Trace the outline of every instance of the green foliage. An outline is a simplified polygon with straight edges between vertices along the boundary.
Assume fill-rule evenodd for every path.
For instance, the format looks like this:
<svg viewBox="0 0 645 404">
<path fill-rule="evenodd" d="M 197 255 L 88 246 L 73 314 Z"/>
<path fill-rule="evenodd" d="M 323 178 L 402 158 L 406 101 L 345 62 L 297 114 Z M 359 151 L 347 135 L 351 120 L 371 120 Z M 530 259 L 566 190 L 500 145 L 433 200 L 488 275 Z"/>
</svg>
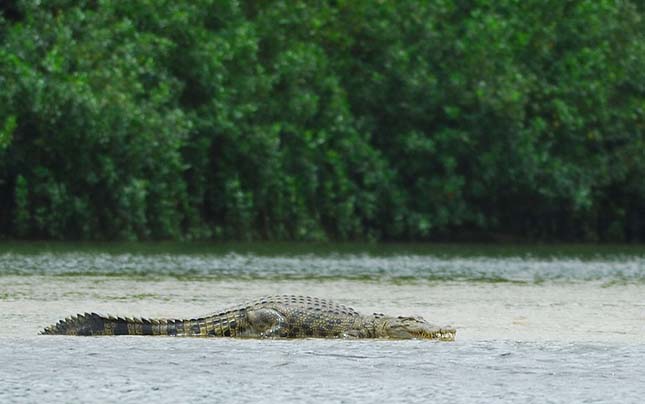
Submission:
<svg viewBox="0 0 645 404">
<path fill-rule="evenodd" d="M 506 234 L 520 237 L 589 240 L 645 240 L 645 137 L 645 21 L 637 2 L 601 0 L 565 1 L 464 0 L 377 2 L 364 0 L 327 2 L 291 1 L 70 1 L 24 2 L 0 12 L 0 234 L 5 237 L 72 239 L 161 239 L 432 240 Z"/>
<path fill-rule="evenodd" d="M 23 236 L 27 234 L 30 228 L 30 215 L 28 206 L 29 200 L 27 180 L 22 176 L 18 176 L 16 180 L 15 195 L 15 222 L 16 232 L 18 236 Z"/>
<path fill-rule="evenodd" d="M 0 130 L 0 150 L 3 150 L 7 148 L 11 142 L 13 134 L 13 132 L 16 128 L 17 124 L 15 115 L 11 115 L 6 118 L 3 126 Z"/>
</svg>

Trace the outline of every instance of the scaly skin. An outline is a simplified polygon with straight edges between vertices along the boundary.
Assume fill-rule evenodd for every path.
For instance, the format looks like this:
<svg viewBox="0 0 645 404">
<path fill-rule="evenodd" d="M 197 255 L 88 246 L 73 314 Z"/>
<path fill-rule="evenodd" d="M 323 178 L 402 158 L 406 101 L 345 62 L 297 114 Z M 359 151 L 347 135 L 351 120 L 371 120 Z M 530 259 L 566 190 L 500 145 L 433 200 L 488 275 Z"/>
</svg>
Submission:
<svg viewBox="0 0 645 404">
<path fill-rule="evenodd" d="M 122 318 L 90 313 L 81 314 L 61 321 L 44 329 L 43 334 L 72 335 L 157 335 L 205 337 L 276 338 L 381 338 L 408 339 L 412 338 L 451 341 L 455 338 L 456 330 L 451 327 L 439 327 L 431 324 L 419 317 L 393 317 L 375 313 L 371 315 L 361 315 L 352 309 L 328 300 L 305 296 L 282 295 L 265 297 L 215 314 L 188 320 Z"/>
</svg>

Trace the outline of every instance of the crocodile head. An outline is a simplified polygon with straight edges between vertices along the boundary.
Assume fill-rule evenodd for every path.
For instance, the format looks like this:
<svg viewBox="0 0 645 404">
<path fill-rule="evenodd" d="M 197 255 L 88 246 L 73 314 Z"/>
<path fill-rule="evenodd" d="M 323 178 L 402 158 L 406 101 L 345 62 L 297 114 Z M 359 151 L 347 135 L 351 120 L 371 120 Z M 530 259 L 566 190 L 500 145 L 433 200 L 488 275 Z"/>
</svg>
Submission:
<svg viewBox="0 0 645 404">
<path fill-rule="evenodd" d="M 378 336 L 383 338 L 404 339 L 430 339 L 446 341 L 454 341 L 456 333 L 456 329 L 450 326 L 439 327 L 428 322 L 421 317 L 408 317 L 401 316 L 397 317 L 384 317 L 380 318 L 381 326 L 377 328 Z"/>
</svg>

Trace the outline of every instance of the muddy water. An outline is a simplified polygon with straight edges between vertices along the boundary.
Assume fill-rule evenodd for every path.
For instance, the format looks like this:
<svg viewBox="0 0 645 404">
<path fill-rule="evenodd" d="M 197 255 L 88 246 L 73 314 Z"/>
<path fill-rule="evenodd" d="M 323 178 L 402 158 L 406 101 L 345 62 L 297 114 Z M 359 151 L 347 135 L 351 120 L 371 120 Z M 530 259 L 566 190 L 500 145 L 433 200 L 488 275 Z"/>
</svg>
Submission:
<svg viewBox="0 0 645 404">
<path fill-rule="evenodd" d="M 638 249 L 550 248 L 523 248 L 391 246 L 376 249 L 372 246 L 225 246 L 72 246 L 12 245 L 0 247 L 0 394 L 0 402 L 69 401 L 115 401 L 147 399 L 162 402 L 197 400 L 332 402 L 390 401 L 401 402 L 444 399 L 461 402 L 641 402 L 645 389 L 642 379 L 642 365 L 645 361 L 645 257 Z M 65 316 L 85 311 L 149 317 L 195 317 L 253 297 L 285 293 L 307 294 L 331 298 L 365 312 L 420 315 L 435 323 L 457 326 L 457 342 L 308 340 L 290 341 L 132 337 L 92 338 L 37 336 L 39 329 Z"/>
</svg>

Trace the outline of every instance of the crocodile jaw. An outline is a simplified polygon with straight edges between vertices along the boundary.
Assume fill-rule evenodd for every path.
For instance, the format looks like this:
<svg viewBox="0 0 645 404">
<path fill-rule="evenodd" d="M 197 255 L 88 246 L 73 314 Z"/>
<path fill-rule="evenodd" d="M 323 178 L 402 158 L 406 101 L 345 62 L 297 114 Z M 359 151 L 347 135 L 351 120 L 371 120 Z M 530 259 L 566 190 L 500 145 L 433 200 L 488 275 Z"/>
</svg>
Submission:
<svg viewBox="0 0 645 404">
<path fill-rule="evenodd" d="M 441 327 L 428 322 L 421 317 L 392 317 L 380 319 L 382 323 L 377 336 L 382 338 L 403 339 L 426 339 L 446 341 L 455 341 L 456 329 L 450 326 L 445 326 Z"/>
</svg>

